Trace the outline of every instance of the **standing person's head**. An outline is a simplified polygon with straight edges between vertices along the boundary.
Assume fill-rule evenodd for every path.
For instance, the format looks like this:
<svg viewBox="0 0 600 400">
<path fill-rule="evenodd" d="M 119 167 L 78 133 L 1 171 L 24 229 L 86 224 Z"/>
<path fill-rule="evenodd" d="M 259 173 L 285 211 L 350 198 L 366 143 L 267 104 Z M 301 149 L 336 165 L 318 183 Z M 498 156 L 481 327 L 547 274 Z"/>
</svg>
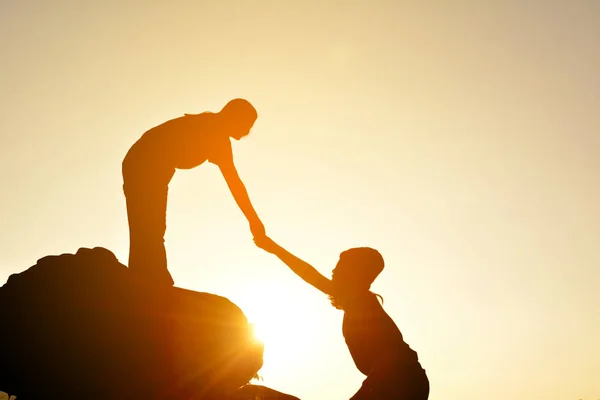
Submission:
<svg viewBox="0 0 600 400">
<path fill-rule="evenodd" d="M 384 261 L 382 255 L 375 249 L 368 247 L 358 247 L 349 249 L 341 253 L 339 260 L 332 274 L 332 284 L 334 289 L 334 293 L 331 297 L 332 304 L 337 308 L 343 309 L 346 301 L 353 297 L 369 292 L 370 287 L 376 278 L 382 271 L 384 267 Z"/>
<path fill-rule="evenodd" d="M 247 135 L 257 119 L 257 112 L 251 103 L 244 99 L 237 98 L 228 102 L 218 114 L 220 116 L 223 130 L 231 137 L 238 140 Z"/>
</svg>

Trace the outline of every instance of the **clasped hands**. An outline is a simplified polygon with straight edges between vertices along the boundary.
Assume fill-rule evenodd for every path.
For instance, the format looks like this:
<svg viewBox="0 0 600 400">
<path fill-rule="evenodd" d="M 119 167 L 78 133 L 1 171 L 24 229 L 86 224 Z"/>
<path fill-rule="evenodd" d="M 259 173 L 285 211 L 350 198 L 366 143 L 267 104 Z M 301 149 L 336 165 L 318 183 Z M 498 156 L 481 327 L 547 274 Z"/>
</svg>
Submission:
<svg viewBox="0 0 600 400">
<path fill-rule="evenodd" d="M 270 238 L 266 234 L 264 226 L 261 221 L 257 221 L 250 224 L 250 230 L 253 235 L 253 239 L 256 246 L 268 252 L 272 253 L 275 246 L 275 242 Z"/>
</svg>

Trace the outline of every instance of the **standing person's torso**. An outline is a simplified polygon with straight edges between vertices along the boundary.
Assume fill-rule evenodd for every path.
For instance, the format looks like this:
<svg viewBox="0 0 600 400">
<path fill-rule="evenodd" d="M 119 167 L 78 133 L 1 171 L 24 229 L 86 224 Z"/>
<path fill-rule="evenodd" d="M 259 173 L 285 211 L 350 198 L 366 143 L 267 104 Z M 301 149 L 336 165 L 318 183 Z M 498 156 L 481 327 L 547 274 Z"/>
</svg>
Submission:
<svg viewBox="0 0 600 400">
<path fill-rule="evenodd" d="M 145 132 L 142 136 L 131 148 L 124 159 L 123 164 L 133 166 L 133 168 L 154 171 L 174 172 L 175 168 L 180 169 L 188 169 L 196 167 L 208 160 L 216 153 L 225 151 L 231 146 L 229 137 L 218 131 L 216 124 L 216 114 L 210 113 L 204 113 L 197 115 L 188 115 L 170 120 Z"/>
<path fill-rule="evenodd" d="M 383 309 L 375 295 L 370 292 L 360 304 L 349 309 L 345 310 L 342 329 L 346 343 L 357 368 L 366 376 L 371 371 L 375 360 L 382 355 L 394 357 L 394 364 L 403 370 L 420 370 L 421 366 L 418 360 L 418 355 L 408 344 L 404 342 L 402 334 L 394 322 Z"/>
</svg>

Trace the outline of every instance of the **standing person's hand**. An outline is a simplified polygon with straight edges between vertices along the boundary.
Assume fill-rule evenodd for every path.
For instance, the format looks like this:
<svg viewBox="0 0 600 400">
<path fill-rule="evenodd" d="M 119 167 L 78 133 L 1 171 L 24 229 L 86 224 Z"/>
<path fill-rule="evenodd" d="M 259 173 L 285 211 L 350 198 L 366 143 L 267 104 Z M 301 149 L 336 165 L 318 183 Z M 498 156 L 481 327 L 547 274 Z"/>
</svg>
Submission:
<svg viewBox="0 0 600 400">
<path fill-rule="evenodd" d="M 266 233 L 265 228 L 263 224 L 260 220 L 255 220 L 257 221 L 253 221 L 250 225 L 250 230 L 254 238 L 266 236 Z"/>
</svg>

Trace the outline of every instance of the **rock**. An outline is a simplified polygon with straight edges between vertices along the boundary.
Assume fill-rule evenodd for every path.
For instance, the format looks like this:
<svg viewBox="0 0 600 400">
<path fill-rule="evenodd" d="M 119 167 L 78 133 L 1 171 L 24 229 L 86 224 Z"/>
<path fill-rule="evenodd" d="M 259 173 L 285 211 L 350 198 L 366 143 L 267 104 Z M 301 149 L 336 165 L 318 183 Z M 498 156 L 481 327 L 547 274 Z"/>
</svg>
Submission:
<svg viewBox="0 0 600 400">
<path fill-rule="evenodd" d="M 242 311 L 228 299 L 213 294 L 196 292 L 175 287 L 152 287 L 135 280 L 109 250 L 97 247 L 93 249 L 81 248 L 76 253 L 44 257 L 24 272 L 11 275 L 5 285 L 0 288 L 0 391 L 20 399 L 222 399 L 248 383 L 257 374 L 263 363 L 263 345 L 254 339 L 248 322 Z"/>
<path fill-rule="evenodd" d="M 226 400 L 301 400 L 294 396 L 281 392 L 275 390 L 261 385 L 255 385 L 249 384 L 237 390 L 235 394 L 234 394 Z"/>
</svg>

